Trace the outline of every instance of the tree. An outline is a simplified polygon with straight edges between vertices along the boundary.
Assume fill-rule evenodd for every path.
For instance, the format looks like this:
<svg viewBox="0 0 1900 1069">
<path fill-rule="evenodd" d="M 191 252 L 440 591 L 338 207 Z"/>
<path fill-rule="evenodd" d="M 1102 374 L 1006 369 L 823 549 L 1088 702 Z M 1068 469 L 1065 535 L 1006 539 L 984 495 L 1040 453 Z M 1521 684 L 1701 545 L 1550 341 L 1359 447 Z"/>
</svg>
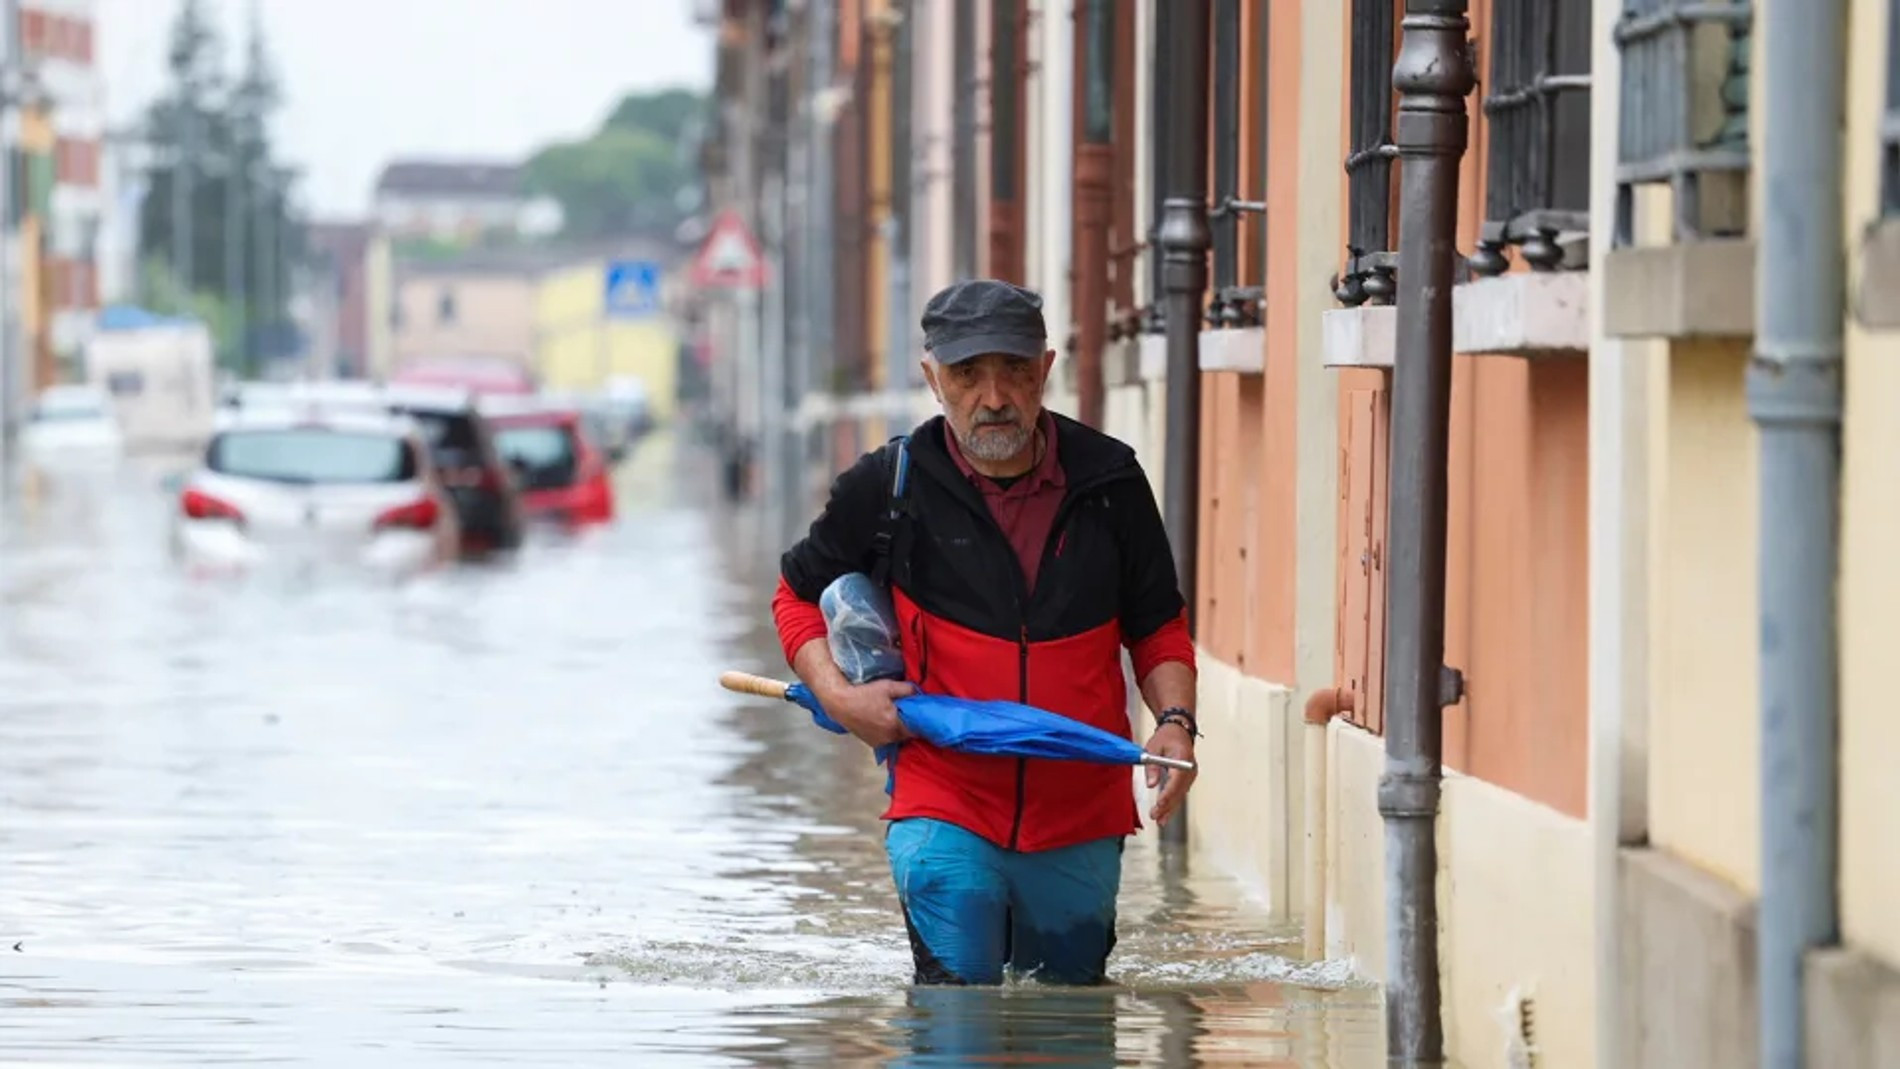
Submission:
<svg viewBox="0 0 1900 1069">
<path fill-rule="evenodd" d="M 686 89 L 627 95 L 614 107 L 598 131 L 586 139 L 549 145 L 533 155 L 526 166 L 529 191 L 554 198 L 563 209 L 567 237 L 596 238 L 671 232 L 681 219 L 680 193 L 696 179 L 681 143 L 704 112 L 705 98 Z"/>
<path fill-rule="evenodd" d="M 144 129 L 152 160 L 140 216 L 140 241 L 150 264 L 161 266 L 173 277 L 172 290 L 218 295 L 220 345 L 225 363 L 238 368 L 252 356 L 281 348 L 288 311 L 291 268 L 306 252 L 302 226 L 294 211 L 292 177 L 273 156 L 270 125 L 281 104 L 281 89 L 254 11 L 243 71 L 232 83 L 224 76 L 220 33 L 205 13 L 203 0 L 185 0 L 172 27 L 168 90 L 149 108 Z M 197 301 L 173 298 L 184 306 L 195 306 Z"/>
</svg>

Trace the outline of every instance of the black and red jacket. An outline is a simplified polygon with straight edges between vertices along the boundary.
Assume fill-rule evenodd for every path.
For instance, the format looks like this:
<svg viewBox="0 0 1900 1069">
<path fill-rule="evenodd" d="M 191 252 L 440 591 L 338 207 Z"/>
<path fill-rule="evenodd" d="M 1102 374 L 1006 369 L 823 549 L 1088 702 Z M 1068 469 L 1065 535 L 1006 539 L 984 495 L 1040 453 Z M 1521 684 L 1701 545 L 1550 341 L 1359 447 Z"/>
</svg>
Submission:
<svg viewBox="0 0 1900 1069">
<path fill-rule="evenodd" d="M 926 422 L 909 436 L 910 474 L 904 505 L 909 515 L 892 530 L 888 567 L 909 680 L 925 692 L 1025 702 L 1128 737 L 1131 729 L 1120 649 L 1131 647 L 1138 681 L 1164 660 L 1194 661 L 1171 550 L 1150 485 L 1128 445 L 1057 415 L 1057 452 L 1066 492 L 1045 546 L 1035 589 L 1026 589 L 1022 566 L 978 490 L 962 475 L 946 447 L 941 416 Z M 956 824 L 1012 850 L 1041 851 L 1140 830 L 1131 772 L 1123 766 L 965 754 L 913 739 L 898 752 L 886 818 L 931 817 Z M 874 571 L 877 533 L 885 527 L 896 448 L 894 442 L 866 455 L 834 481 L 828 503 L 806 536 L 783 555 L 774 612 L 787 658 L 826 630 L 815 603 L 828 584 L 847 571 Z"/>
</svg>

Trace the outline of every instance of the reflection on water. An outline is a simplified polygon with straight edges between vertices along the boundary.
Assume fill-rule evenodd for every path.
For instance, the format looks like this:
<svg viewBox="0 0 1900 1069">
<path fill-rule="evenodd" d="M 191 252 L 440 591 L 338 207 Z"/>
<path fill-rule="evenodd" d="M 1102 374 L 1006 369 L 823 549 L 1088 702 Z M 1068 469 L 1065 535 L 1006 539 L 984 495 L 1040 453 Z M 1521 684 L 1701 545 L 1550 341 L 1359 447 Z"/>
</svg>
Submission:
<svg viewBox="0 0 1900 1069">
<path fill-rule="evenodd" d="M 164 547 L 166 463 L 11 477 L 0 511 L 0 1009 L 0 1063 L 197 1064 L 266 1059 L 314 1064 L 961 1065 L 1375 1065 L 1379 1059 L 1378 997 L 1330 963 L 1296 964 L 1297 933 L 1272 926 L 1224 879 L 1166 871 L 1151 831 L 1130 845 L 1111 988 L 910 989 L 908 953 L 877 834 L 883 782 L 869 756 L 786 709 L 735 700 L 713 683 L 723 667 L 778 672 L 757 575 L 739 567 L 745 523 L 702 505 L 707 467 L 656 438 L 621 472 L 622 518 L 611 530 L 534 542 L 518 557 L 394 586 L 340 576 L 278 576 L 240 585 L 188 581 L 169 566 Z"/>
</svg>

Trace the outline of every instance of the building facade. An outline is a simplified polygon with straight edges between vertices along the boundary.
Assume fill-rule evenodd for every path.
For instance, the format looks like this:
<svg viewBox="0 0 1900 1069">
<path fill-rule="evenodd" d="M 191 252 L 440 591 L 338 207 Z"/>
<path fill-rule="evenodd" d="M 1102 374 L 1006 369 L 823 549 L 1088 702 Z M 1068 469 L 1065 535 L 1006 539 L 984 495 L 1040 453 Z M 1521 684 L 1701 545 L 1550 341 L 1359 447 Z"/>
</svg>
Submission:
<svg viewBox="0 0 1900 1069">
<path fill-rule="evenodd" d="M 761 221 L 767 247 L 799 268 L 793 297 L 712 338 L 715 369 L 748 337 L 785 363 L 783 441 L 800 463 L 753 481 L 798 531 L 835 470 L 933 406 L 911 378 L 922 299 L 952 277 L 1000 276 L 1040 290 L 1060 359 L 1052 404 L 1136 445 L 1155 484 L 1190 473 L 1205 769 L 1188 808 L 1189 846 L 1307 928 L 1307 950 L 1387 980 L 1402 949 L 1386 942 L 1397 894 L 1434 901 L 1445 1051 L 1456 1064 L 1570 1066 L 1786 1065 L 1875 1066 L 1899 1047 L 1900 871 L 1893 854 L 1900 794 L 1880 765 L 1896 728 L 1878 669 L 1900 586 L 1888 553 L 1900 499 L 1884 467 L 1900 422 L 1889 336 L 1899 323 L 1899 23 L 1889 0 L 1689 4 L 1683 0 L 1474 0 L 1409 6 L 1464 9 L 1475 67 L 1452 202 L 1448 446 L 1438 465 L 1446 482 L 1443 761 L 1432 887 L 1389 886 L 1380 784 L 1387 767 L 1394 520 L 1395 402 L 1405 210 L 1400 116 L 1405 0 L 812 0 L 726 3 L 702 12 L 719 39 L 721 123 L 706 159 L 715 203 Z M 1165 214 L 1168 196 L 1199 199 L 1208 241 L 1195 344 L 1169 350 Z M 1208 47 L 1183 64 L 1174 43 L 1188 2 L 1205 5 Z M 1169 364 L 1198 398 L 1198 421 L 1169 425 Z M 1806 435 L 1811 478 L 1791 478 L 1790 435 Z M 1206 134 L 1182 131 L 1183 93 L 1205 108 Z M 1789 373 L 1820 384 L 1789 401 Z"/>
<path fill-rule="evenodd" d="M 374 186 L 372 211 L 376 223 L 394 240 L 426 240 L 456 245 L 471 244 L 490 234 L 541 236 L 558 231 L 562 221 L 556 204 L 528 194 L 521 165 L 510 163 L 440 160 L 396 160 L 385 166 Z"/>
</svg>

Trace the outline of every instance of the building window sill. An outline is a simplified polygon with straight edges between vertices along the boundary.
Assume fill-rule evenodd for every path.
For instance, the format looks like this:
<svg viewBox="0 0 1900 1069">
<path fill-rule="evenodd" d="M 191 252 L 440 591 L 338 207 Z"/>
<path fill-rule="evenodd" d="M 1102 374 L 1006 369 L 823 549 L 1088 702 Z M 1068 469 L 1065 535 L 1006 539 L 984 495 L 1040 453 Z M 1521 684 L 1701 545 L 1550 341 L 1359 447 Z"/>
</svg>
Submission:
<svg viewBox="0 0 1900 1069">
<path fill-rule="evenodd" d="M 1324 366 L 1339 368 L 1392 368 L 1394 361 L 1397 308 L 1391 305 L 1364 305 L 1325 311 L 1322 315 Z"/>
<path fill-rule="evenodd" d="M 1612 249 L 1604 258 L 1604 331 L 1612 337 L 1745 337 L 1753 335 L 1756 249 L 1753 240 L 1736 238 L 1702 240 L 1662 246 Z"/>
<path fill-rule="evenodd" d="M 1454 287 L 1454 348 L 1456 352 L 1511 355 L 1529 358 L 1582 355 L 1589 349 L 1590 324 L 1588 311 L 1589 279 L 1585 271 L 1517 272 L 1475 281 Z"/>
<path fill-rule="evenodd" d="M 1589 348 L 1588 273 L 1576 271 L 1557 272 L 1520 272 L 1462 283 L 1453 289 L 1453 345 L 1455 353 L 1512 356 L 1530 359 L 1583 357 Z M 1323 314 L 1324 365 L 1330 368 L 1392 368 L 1395 361 L 1397 308 L 1391 305 L 1329 310 Z"/>
<path fill-rule="evenodd" d="M 1856 298 L 1856 317 L 1864 327 L 1874 330 L 1900 330 L 1900 218 L 1884 218 L 1875 221 L 1866 230 L 1862 239 L 1861 275 Z"/>
<path fill-rule="evenodd" d="M 1199 364 L 1201 372 L 1236 372 L 1244 374 L 1263 374 L 1265 369 L 1265 329 L 1257 326 L 1228 328 L 1202 331 L 1199 337 Z"/>
</svg>

